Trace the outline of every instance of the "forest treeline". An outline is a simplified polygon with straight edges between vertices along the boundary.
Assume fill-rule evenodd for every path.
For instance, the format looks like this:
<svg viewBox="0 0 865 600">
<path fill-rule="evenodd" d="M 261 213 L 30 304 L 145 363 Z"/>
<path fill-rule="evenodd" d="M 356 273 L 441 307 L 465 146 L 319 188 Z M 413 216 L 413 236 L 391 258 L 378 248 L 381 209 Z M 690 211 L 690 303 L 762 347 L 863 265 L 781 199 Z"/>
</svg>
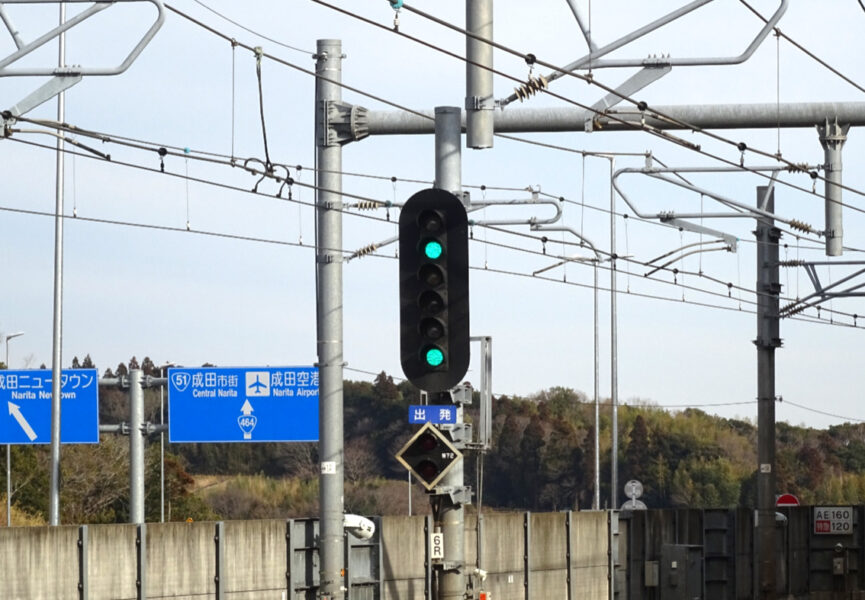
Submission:
<svg viewBox="0 0 865 600">
<path fill-rule="evenodd" d="M 494 396 L 492 448 L 482 455 L 470 452 L 466 457 L 466 483 L 477 491 L 481 472 L 484 509 L 548 511 L 591 508 L 593 494 L 595 407 L 583 393 L 555 386 L 526 397 Z M 645 489 L 642 499 L 651 508 L 755 506 L 757 428 L 751 420 L 718 418 L 693 408 L 671 413 L 646 402 L 631 402 L 618 408 L 618 481 L 639 480 Z M 318 460 L 316 443 L 166 444 L 166 519 L 177 520 L 308 517 L 318 514 Z M 382 372 L 371 382 L 344 381 L 345 501 L 347 511 L 368 515 L 407 514 L 410 492 L 414 513 L 428 511 L 421 486 L 407 484 L 407 474 L 393 457 L 417 428 L 408 424 L 408 405 L 419 403 L 419 390 Z M 859 504 L 865 499 L 865 423 L 846 424 L 819 430 L 778 422 L 776 431 L 777 491 L 796 494 L 803 504 Z M 128 439 L 114 434 L 103 434 L 99 445 L 62 446 L 61 507 L 63 523 L 125 522 L 128 518 Z M 45 446 L 14 446 L 12 450 L 12 480 L 15 523 L 40 523 L 47 517 L 50 458 Z M 600 406 L 599 445 L 602 508 L 610 505 L 612 407 L 606 401 Z M 151 435 L 146 452 L 146 519 L 158 522 L 160 514 L 159 436 Z M 123 389 L 100 389 L 100 424 L 115 424 L 128 420 L 128 400 Z M 145 390 L 146 421 L 159 423 L 162 400 L 167 420 L 167 399 L 155 388 Z M 123 375 L 135 367 L 157 377 L 160 369 L 149 359 L 133 360 L 104 371 L 103 376 Z M 477 420 L 477 400 L 467 411 L 467 420 Z M 89 355 L 72 366 L 94 367 Z M 4 472 L 0 474 L 0 497 L 6 488 Z M 619 489 L 618 503 L 626 499 Z"/>
</svg>

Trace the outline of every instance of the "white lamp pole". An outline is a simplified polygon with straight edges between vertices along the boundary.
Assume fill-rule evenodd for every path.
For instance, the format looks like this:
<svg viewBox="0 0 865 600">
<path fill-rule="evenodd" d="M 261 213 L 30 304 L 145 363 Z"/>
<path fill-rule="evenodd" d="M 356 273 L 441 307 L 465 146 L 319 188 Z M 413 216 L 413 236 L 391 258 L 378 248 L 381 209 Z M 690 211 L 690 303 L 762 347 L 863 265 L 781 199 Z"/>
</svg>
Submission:
<svg viewBox="0 0 865 600">
<path fill-rule="evenodd" d="M 164 468 L 165 452 L 165 433 L 163 429 L 160 433 L 160 522 L 165 522 L 165 472 Z M 165 385 L 160 386 L 160 425 L 164 425 L 164 393 Z M 160 366 L 160 377 L 164 379 L 166 369 L 177 366 L 173 362 L 168 362 Z"/>
<path fill-rule="evenodd" d="M 11 527 L 11 445 L 6 443 L 6 479 L 7 487 L 6 496 L 7 504 L 6 509 L 7 523 L 7 527 Z M 5 363 L 7 371 L 10 368 L 9 363 L 9 341 L 17 337 L 24 335 L 24 332 L 18 332 L 4 336 L 6 349 L 5 356 Z"/>
</svg>

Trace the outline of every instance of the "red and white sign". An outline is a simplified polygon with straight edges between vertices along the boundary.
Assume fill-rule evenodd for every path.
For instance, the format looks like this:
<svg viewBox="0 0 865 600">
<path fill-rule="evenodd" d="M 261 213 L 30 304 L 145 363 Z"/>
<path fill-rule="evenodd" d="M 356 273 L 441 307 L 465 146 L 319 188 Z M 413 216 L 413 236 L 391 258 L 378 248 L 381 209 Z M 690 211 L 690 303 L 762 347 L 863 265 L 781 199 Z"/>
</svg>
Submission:
<svg viewBox="0 0 865 600">
<path fill-rule="evenodd" d="M 786 493 L 779 496 L 776 501 L 776 507 L 797 507 L 801 505 L 797 497 L 792 494 Z"/>
</svg>

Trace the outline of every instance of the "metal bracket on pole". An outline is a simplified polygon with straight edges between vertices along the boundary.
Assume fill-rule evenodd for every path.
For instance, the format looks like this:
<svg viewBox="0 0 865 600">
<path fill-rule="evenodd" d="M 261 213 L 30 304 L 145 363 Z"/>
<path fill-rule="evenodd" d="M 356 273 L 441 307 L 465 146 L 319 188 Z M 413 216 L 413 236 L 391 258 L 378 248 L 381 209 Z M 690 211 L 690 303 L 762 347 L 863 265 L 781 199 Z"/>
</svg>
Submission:
<svg viewBox="0 0 865 600">
<path fill-rule="evenodd" d="M 463 449 L 470 446 L 472 442 L 472 434 L 473 428 L 471 423 L 458 423 L 456 424 L 443 424 L 439 426 L 441 430 L 449 432 L 454 448 Z"/>
<path fill-rule="evenodd" d="M 323 109 L 317 112 L 323 117 L 322 127 L 319 128 L 319 134 L 318 145 L 323 146 L 331 146 L 342 145 L 363 139 L 369 135 L 367 112 L 366 108 L 336 101 L 327 100 L 323 102 Z"/>
<path fill-rule="evenodd" d="M 468 505 L 472 503 L 472 490 L 471 486 L 439 486 L 430 492 L 431 495 L 448 496 L 454 505 Z"/>
<path fill-rule="evenodd" d="M 465 382 L 456 386 L 452 389 L 450 391 L 451 398 L 454 403 L 463 406 L 472 405 L 473 401 L 473 389 L 470 383 Z"/>
<path fill-rule="evenodd" d="M 18 116 L 26 113 L 80 82 L 83 78 L 81 74 L 59 74 L 31 93 L 12 107 L 0 117 L 0 123 L 5 131 L 6 126 L 15 122 Z M 3 137 L 7 137 L 4 133 Z"/>
<path fill-rule="evenodd" d="M 725 233 L 721 231 L 702 226 L 688 221 L 672 217 L 674 218 L 660 218 L 661 221 L 692 232 L 705 234 L 719 239 L 726 243 L 730 251 L 735 253 L 737 249 L 739 238 L 730 234 Z"/>
<path fill-rule="evenodd" d="M 839 125 L 837 116 L 832 124 L 827 117 L 824 125 L 817 126 L 820 142 L 824 150 L 825 160 L 824 168 L 825 172 L 825 241 L 826 247 L 825 252 L 827 256 L 839 256 L 843 254 L 842 179 L 842 149 L 846 141 L 850 125 Z"/>
<path fill-rule="evenodd" d="M 145 375 L 142 382 L 142 387 L 146 388 L 165 387 L 168 385 L 168 377 L 157 377 L 150 375 Z"/>
<path fill-rule="evenodd" d="M 122 422 L 118 424 L 99 424 L 99 433 L 113 433 L 123 435 L 129 435 L 129 431 L 130 431 L 128 423 Z"/>
<path fill-rule="evenodd" d="M 561 220 L 562 210 L 560 200 L 548 198 L 540 199 L 540 187 L 536 190 L 530 187 L 526 189 L 531 192 L 531 199 L 497 200 L 471 201 L 470 210 L 473 211 L 492 206 L 517 206 L 543 204 L 555 207 L 555 215 L 542 220 L 536 217 L 525 219 L 485 220 L 469 220 L 470 226 L 479 225 L 521 225 L 525 224 L 532 225 L 551 224 Z"/>
<path fill-rule="evenodd" d="M 141 431 L 143 435 L 150 435 L 156 433 L 163 433 L 169 431 L 169 424 L 159 424 L 148 422 L 143 423 L 141 427 Z"/>
<path fill-rule="evenodd" d="M 596 118 L 621 102 L 625 97 L 629 97 L 656 81 L 671 71 L 672 67 L 668 65 L 661 65 L 657 66 L 647 66 L 636 73 L 618 87 L 615 91 L 608 94 L 590 108 L 585 117 L 585 129 L 587 133 L 592 132 L 596 126 Z"/>
</svg>

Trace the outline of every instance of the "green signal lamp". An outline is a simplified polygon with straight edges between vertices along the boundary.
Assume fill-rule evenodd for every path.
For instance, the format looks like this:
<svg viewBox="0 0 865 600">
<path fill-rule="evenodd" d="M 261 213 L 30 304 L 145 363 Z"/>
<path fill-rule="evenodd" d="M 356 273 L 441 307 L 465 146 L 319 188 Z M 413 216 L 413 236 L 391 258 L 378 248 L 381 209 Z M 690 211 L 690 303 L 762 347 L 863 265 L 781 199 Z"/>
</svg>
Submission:
<svg viewBox="0 0 865 600">
<path fill-rule="evenodd" d="M 433 260 L 437 260 L 442 256 L 443 250 L 442 244 L 436 240 L 429 240 L 424 243 L 423 250 L 424 255 L 429 259 Z"/>
<path fill-rule="evenodd" d="M 439 367 L 444 361 L 444 355 L 441 349 L 434 347 L 427 349 L 424 353 L 424 359 L 427 364 L 432 367 Z"/>
</svg>

